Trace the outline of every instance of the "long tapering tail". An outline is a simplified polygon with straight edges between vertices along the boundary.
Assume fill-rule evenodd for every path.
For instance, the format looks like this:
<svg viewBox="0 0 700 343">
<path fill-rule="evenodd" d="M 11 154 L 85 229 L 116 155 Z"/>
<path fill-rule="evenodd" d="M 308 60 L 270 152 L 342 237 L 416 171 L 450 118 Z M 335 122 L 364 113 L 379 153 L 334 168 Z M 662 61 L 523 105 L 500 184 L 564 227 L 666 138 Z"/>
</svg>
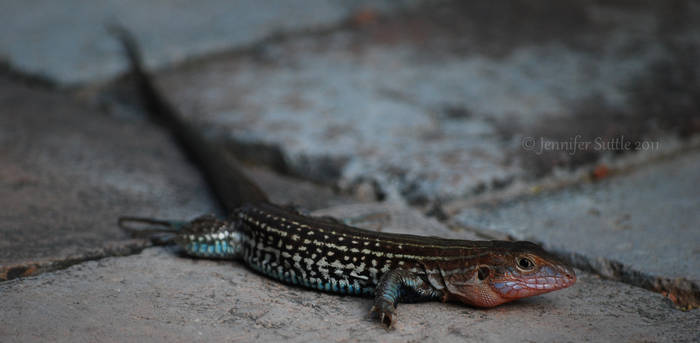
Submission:
<svg viewBox="0 0 700 343">
<path fill-rule="evenodd" d="M 150 117 L 156 122 L 168 129 L 191 160 L 200 168 L 211 188 L 226 211 L 230 213 L 235 209 L 247 203 L 267 202 L 268 198 L 262 190 L 240 170 L 236 163 L 235 159 L 218 146 L 208 141 L 198 132 L 185 122 L 180 114 L 157 89 L 143 66 L 141 54 L 134 37 L 124 28 L 120 26 L 113 26 L 109 29 L 121 42 L 131 65 L 132 72 L 137 81 L 140 92 L 144 98 Z"/>
</svg>

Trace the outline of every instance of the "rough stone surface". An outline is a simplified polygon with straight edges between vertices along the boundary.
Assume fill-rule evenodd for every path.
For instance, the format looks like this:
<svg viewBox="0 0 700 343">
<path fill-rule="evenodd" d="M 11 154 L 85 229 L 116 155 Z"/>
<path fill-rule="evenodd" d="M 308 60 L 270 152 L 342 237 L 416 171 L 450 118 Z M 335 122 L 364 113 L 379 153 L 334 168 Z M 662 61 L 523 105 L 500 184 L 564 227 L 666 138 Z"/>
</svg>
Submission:
<svg viewBox="0 0 700 343">
<path fill-rule="evenodd" d="M 290 205 L 301 210 L 314 210 L 351 203 L 357 203 L 361 201 L 356 198 L 343 194 L 339 194 L 328 187 L 315 184 L 305 180 L 290 177 L 282 175 L 268 169 L 257 166 L 243 166 L 244 172 L 250 177 L 252 181 L 259 185 L 273 203 L 284 205 Z"/>
<path fill-rule="evenodd" d="M 254 147 L 251 159 L 270 158 L 265 149 L 277 152 L 279 160 L 263 163 L 282 164 L 287 171 L 315 181 L 334 183 L 350 190 L 358 184 L 373 184 L 389 197 L 403 197 L 413 203 L 471 195 L 508 186 L 513 180 L 543 176 L 556 167 L 575 167 L 591 163 L 612 150 L 627 152 L 639 149 L 592 145 L 586 150 L 548 149 L 541 154 L 522 144 L 531 136 L 538 145 L 543 138 L 558 141 L 601 139 L 604 144 L 622 136 L 637 142 L 659 142 L 660 133 L 685 135 L 700 131 L 696 114 L 700 106 L 700 69 L 696 65 L 699 6 L 683 2 L 666 5 L 605 4 L 583 1 L 570 3 L 517 1 L 499 5 L 447 1 L 411 12 L 361 21 L 338 30 L 274 41 L 243 53 L 217 56 L 158 74 L 163 90 L 196 125 L 218 132 L 240 146 Z"/>
<path fill-rule="evenodd" d="M 372 230 L 378 231 L 420 235 L 436 236 L 445 238 L 475 240 L 484 239 L 469 231 L 457 231 L 451 230 L 434 218 L 429 218 L 419 212 L 400 203 L 389 202 L 381 203 L 364 203 L 348 204 L 317 210 L 311 213 L 316 216 L 328 216 L 343 220 L 346 224 Z"/>
<path fill-rule="evenodd" d="M 120 23 L 140 34 L 146 48 L 148 64 L 152 67 L 158 67 L 208 53 L 216 52 L 249 44 L 277 33 L 313 29 L 332 25 L 361 10 L 388 11 L 410 6 L 415 1 L 335 1 L 309 0 L 270 2 L 250 0 L 238 1 L 212 0 L 200 2 L 176 1 L 161 1 L 109 0 L 105 1 L 75 0 L 60 1 L 41 0 L 29 2 L 4 1 L 0 6 L 0 59 L 6 58 L 15 66 L 28 72 L 40 74 L 62 84 L 69 84 L 106 79 L 124 70 L 125 66 L 117 45 L 107 32 L 106 25 Z"/>
<path fill-rule="evenodd" d="M 0 76 L 0 195 L 0 280 L 29 274 L 111 254 L 125 254 L 144 246 L 146 242 L 130 240 L 115 224 L 120 215 L 135 214 L 165 217 L 187 217 L 216 209 L 196 169 L 187 162 L 165 135 L 148 123 L 129 123 L 116 120 L 97 110 L 75 102 L 66 94 L 23 86 Z"/>
<path fill-rule="evenodd" d="M 129 239 L 115 224 L 120 215 L 133 215 L 180 219 L 187 219 L 206 213 L 216 213 L 218 209 L 196 169 L 179 152 L 177 147 L 162 130 L 143 120 L 126 121 L 113 118 L 103 112 L 72 100 L 68 94 L 25 86 L 5 78 L 0 78 L 0 191 L 0 269 L 0 279 L 7 279 L 62 267 L 85 260 L 130 253 L 145 246 L 148 242 Z M 258 167 L 245 170 L 269 195 L 274 202 L 283 204 L 290 203 L 309 210 L 349 202 L 350 198 L 337 195 L 329 189 L 283 176 Z"/>
<path fill-rule="evenodd" d="M 129 101 L 94 101 L 105 84 L 91 83 L 80 94 L 105 108 L 79 103 L 72 94 L 16 84 L 18 78 L 37 86 L 37 80 L 7 71 L 15 67 L 48 77 L 62 86 L 108 78 L 124 68 L 122 52 L 102 28 L 111 19 L 120 21 L 140 38 L 151 69 L 187 59 L 193 61 L 158 72 L 159 84 L 197 127 L 217 138 L 229 139 L 232 152 L 295 176 L 288 178 L 258 167 L 245 169 L 277 203 L 290 203 L 369 229 L 477 240 L 493 233 L 538 241 L 604 276 L 661 291 L 683 286 L 698 300 L 698 197 L 695 191 L 700 155 L 687 141 L 699 138 L 700 80 L 699 72 L 700 5 L 688 0 L 649 3 L 584 1 L 438 2 L 288 2 L 210 1 L 193 6 L 184 2 L 86 1 L 67 0 L 59 4 L 43 1 L 0 4 L 0 59 L 7 58 L 13 67 L 0 66 L 0 279 L 14 279 L 0 283 L 0 342 L 53 341 L 442 341 L 700 341 L 698 311 L 678 311 L 662 295 L 578 271 L 579 281 L 572 288 L 486 310 L 454 304 L 401 304 L 397 330 L 386 333 L 368 314 L 370 299 L 334 296 L 282 285 L 252 272 L 238 262 L 192 260 L 173 248 L 145 248 L 149 243 L 130 239 L 116 227 L 115 218 L 124 214 L 186 219 L 217 209 L 195 169 L 184 159 L 167 135 L 135 114 Z M 541 148 L 522 145 L 531 136 L 536 144 L 624 137 L 633 142 L 662 143 L 654 165 L 646 154 L 620 155 L 601 150 L 632 151 L 637 147 L 617 149 Z M 529 180 L 559 184 L 561 167 L 586 176 L 591 163 L 602 163 L 591 176 L 602 181 L 533 196 Z M 387 198 L 396 201 L 325 207 L 355 200 L 301 179 L 337 185 L 367 201 Z M 454 231 L 402 203 L 421 204 L 438 216 L 480 230 Z M 640 160 L 617 169 L 614 164 L 631 156 Z M 674 141 L 675 160 L 664 152 Z M 643 284 L 662 280 L 660 288 Z M 229 50 L 196 60 L 192 57 Z"/>
<path fill-rule="evenodd" d="M 685 278 L 694 283 L 696 293 L 700 293 L 700 251 L 697 246 L 700 241 L 700 204 L 696 187 L 700 182 L 700 152 L 694 151 L 670 160 L 640 168 L 626 175 L 610 178 L 600 182 L 533 197 L 495 206 L 484 206 L 465 209 L 454 218 L 463 225 L 506 233 L 518 239 L 528 239 L 541 242 L 547 247 L 557 251 L 581 255 L 591 262 L 601 258 L 610 261 L 617 261 L 630 268 L 646 275 L 668 279 Z M 599 270 L 604 274 L 614 274 L 619 271 Z"/>
<path fill-rule="evenodd" d="M 579 273 L 579 282 L 572 288 L 486 310 L 471 308 L 457 304 L 425 303 L 400 305 L 396 330 L 387 333 L 368 315 L 371 299 L 335 296 L 283 285 L 253 273 L 238 262 L 195 260 L 179 256 L 171 250 L 151 247 L 139 255 L 88 262 L 59 271 L 0 284 L 0 340 L 7 343 L 46 340 L 61 342 L 84 341 L 240 341 L 343 342 L 347 341 L 390 342 L 419 341 L 423 342 L 506 341 L 697 341 L 700 313 L 674 310 L 661 295 L 610 281 L 604 281 L 585 273 Z"/>
</svg>

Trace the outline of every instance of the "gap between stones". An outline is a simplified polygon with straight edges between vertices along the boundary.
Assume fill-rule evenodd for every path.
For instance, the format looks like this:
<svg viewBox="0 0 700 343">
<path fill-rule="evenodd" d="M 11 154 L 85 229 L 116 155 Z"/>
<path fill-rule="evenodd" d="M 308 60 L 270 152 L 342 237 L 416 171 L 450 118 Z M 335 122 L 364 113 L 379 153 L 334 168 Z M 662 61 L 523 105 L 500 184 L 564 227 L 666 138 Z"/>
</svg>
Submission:
<svg viewBox="0 0 700 343">
<path fill-rule="evenodd" d="M 89 261 L 97 260 L 110 257 L 119 257 L 133 255 L 140 253 L 146 248 L 153 246 L 148 241 L 140 240 L 129 240 L 125 242 L 111 243 L 100 249 L 89 251 L 82 254 L 78 257 L 69 257 L 57 260 L 35 261 L 10 265 L 0 266 L 0 283 L 23 277 L 35 276 L 46 272 L 50 272 L 65 269 L 71 266 Z"/>
</svg>

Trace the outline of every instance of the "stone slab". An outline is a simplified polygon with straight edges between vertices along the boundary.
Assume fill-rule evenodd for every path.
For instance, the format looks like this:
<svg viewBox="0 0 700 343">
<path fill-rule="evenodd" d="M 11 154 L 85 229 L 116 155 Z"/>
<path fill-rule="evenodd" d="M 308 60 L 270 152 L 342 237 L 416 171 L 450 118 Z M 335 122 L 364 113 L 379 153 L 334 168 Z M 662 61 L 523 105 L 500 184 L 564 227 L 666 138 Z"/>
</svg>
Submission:
<svg viewBox="0 0 700 343">
<path fill-rule="evenodd" d="M 383 202 L 379 203 L 365 203 L 345 204 L 313 211 L 311 214 L 315 216 L 329 216 L 340 220 L 349 225 L 376 231 L 389 232 L 407 234 L 435 236 L 445 238 L 473 240 L 485 239 L 472 232 L 463 230 L 456 231 L 450 229 L 435 218 L 427 217 L 418 211 L 398 202 Z"/>
<path fill-rule="evenodd" d="M 116 225 L 118 216 L 129 215 L 179 219 L 187 219 L 206 213 L 216 213 L 218 209 L 199 173 L 183 156 L 164 131 L 132 113 L 131 117 L 118 119 L 108 113 L 74 100 L 70 94 L 28 86 L 16 80 L 0 77 L 0 229 L 0 280 L 61 268 L 85 260 L 132 253 L 148 245 L 146 241 L 129 239 Z M 335 194 L 332 190 L 304 181 L 282 176 L 260 167 L 249 167 L 244 171 L 263 188 L 275 203 L 296 205 L 306 209 L 314 209 L 350 202 L 351 198 Z"/>
<path fill-rule="evenodd" d="M 24 71 L 39 74 L 63 85 L 69 85 L 107 79 L 125 70 L 126 65 L 121 57 L 119 47 L 105 29 L 108 24 L 120 23 L 139 34 L 145 46 L 148 66 L 159 67 L 203 55 L 248 45 L 274 34 L 315 29 L 334 25 L 359 11 L 391 11 L 410 6 L 415 1 L 339 1 L 305 0 L 277 2 L 212 0 L 193 3 L 184 1 L 160 1 L 110 0 L 104 1 L 74 0 L 60 1 L 42 0 L 27 2 L 4 1 L 0 6 L 0 60 L 7 59 L 14 66 Z"/>
<path fill-rule="evenodd" d="M 168 342 L 176 341 L 341 342 L 351 341 L 374 342 L 466 342 L 539 341 L 583 341 L 602 342 L 619 341 L 690 342 L 699 340 L 700 313 L 684 312 L 673 309 L 661 295 L 579 272 L 579 282 L 572 288 L 486 310 L 476 309 L 456 304 L 426 303 L 400 305 L 396 330 L 387 332 L 367 315 L 372 302 L 369 298 L 340 297 L 283 285 L 253 273 L 237 262 L 198 260 L 181 257 L 170 249 L 150 248 L 137 255 L 86 262 L 60 271 L 0 283 L 0 339 L 4 342 L 50 341 L 63 342 L 86 341 L 139 341 Z"/>
<path fill-rule="evenodd" d="M 495 205 L 478 206 L 464 209 L 454 219 L 463 225 L 505 233 L 517 239 L 528 239 L 544 243 L 545 247 L 568 254 L 579 255 L 595 266 L 598 259 L 622 263 L 625 267 L 648 276 L 669 279 L 684 278 L 693 283 L 696 298 L 700 285 L 700 229 L 700 193 L 696 190 L 700 180 L 700 152 L 695 150 L 672 159 L 641 167 L 627 174 L 609 178 L 597 183 L 589 184 Z M 607 264 L 601 263 L 599 272 L 612 277 L 619 277 L 620 269 L 605 270 Z"/>
<path fill-rule="evenodd" d="M 641 141 L 678 133 L 691 134 L 700 131 L 697 119 L 700 71 L 693 59 L 696 33 L 700 32 L 700 10 L 692 4 L 679 2 L 677 8 L 669 5 L 610 4 L 582 1 L 572 3 L 519 1 L 498 5 L 447 1 L 317 34 L 300 35 L 270 42 L 240 53 L 215 56 L 162 72 L 157 75 L 162 89 L 196 125 L 231 140 L 234 145 L 252 147 L 251 158 L 274 165 L 282 164 L 285 171 L 316 181 L 330 183 L 351 190 L 359 184 L 374 184 L 385 197 L 403 198 L 414 203 L 467 196 L 507 186 L 515 180 L 541 177 L 557 167 L 572 168 L 592 163 L 613 148 L 570 153 L 560 148 L 540 154 L 523 145 L 527 138 L 563 141 L 626 138 Z M 279 156 L 276 161 L 267 161 L 270 155 Z"/>
<path fill-rule="evenodd" d="M 243 172 L 267 194 L 270 201 L 276 204 L 293 206 L 303 211 L 309 211 L 347 204 L 354 203 L 360 203 L 368 200 L 336 192 L 332 188 L 312 183 L 307 180 L 300 179 L 283 175 L 264 167 L 251 165 L 242 165 Z"/>
<path fill-rule="evenodd" d="M 166 217 L 187 217 L 216 210 L 216 204 L 212 201 L 198 172 L 179 152 L 168 136 L 146 122 L 127 122 L 115 119 L 103 112 L 72 100 L 68 94 L 24 85 L 0 76 L 0 195 L 0 280 L 34 273 L 108 255 L 131 253 L 145 246 L 147 242 L 132 240 L 116 226 L 117 218 L 123 215 L 147 215 Z"/>
</svg>

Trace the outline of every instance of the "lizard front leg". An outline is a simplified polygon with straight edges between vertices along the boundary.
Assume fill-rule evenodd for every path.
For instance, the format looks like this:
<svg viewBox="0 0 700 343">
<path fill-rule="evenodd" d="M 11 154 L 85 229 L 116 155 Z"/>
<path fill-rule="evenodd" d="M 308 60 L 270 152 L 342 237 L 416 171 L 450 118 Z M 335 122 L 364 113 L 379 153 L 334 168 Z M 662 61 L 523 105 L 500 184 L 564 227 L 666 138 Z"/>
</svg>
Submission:
<svg viewBox="0 0 700 343">
<path fill-rule="evenodd" d="M 377 312 L 381 323 L 387 325 L 387 329 L 391 329 L 396 322 L 397 318 L 395 311 L 398 302 L 411 302 L 436 300 L 443 297 L 443 293 L 432 286 L 422 276 L 405 269 L 395 269 L 384 274 L 379 281 L 375 291 L 375 300 L 371 312 Z"/>
</svg>

